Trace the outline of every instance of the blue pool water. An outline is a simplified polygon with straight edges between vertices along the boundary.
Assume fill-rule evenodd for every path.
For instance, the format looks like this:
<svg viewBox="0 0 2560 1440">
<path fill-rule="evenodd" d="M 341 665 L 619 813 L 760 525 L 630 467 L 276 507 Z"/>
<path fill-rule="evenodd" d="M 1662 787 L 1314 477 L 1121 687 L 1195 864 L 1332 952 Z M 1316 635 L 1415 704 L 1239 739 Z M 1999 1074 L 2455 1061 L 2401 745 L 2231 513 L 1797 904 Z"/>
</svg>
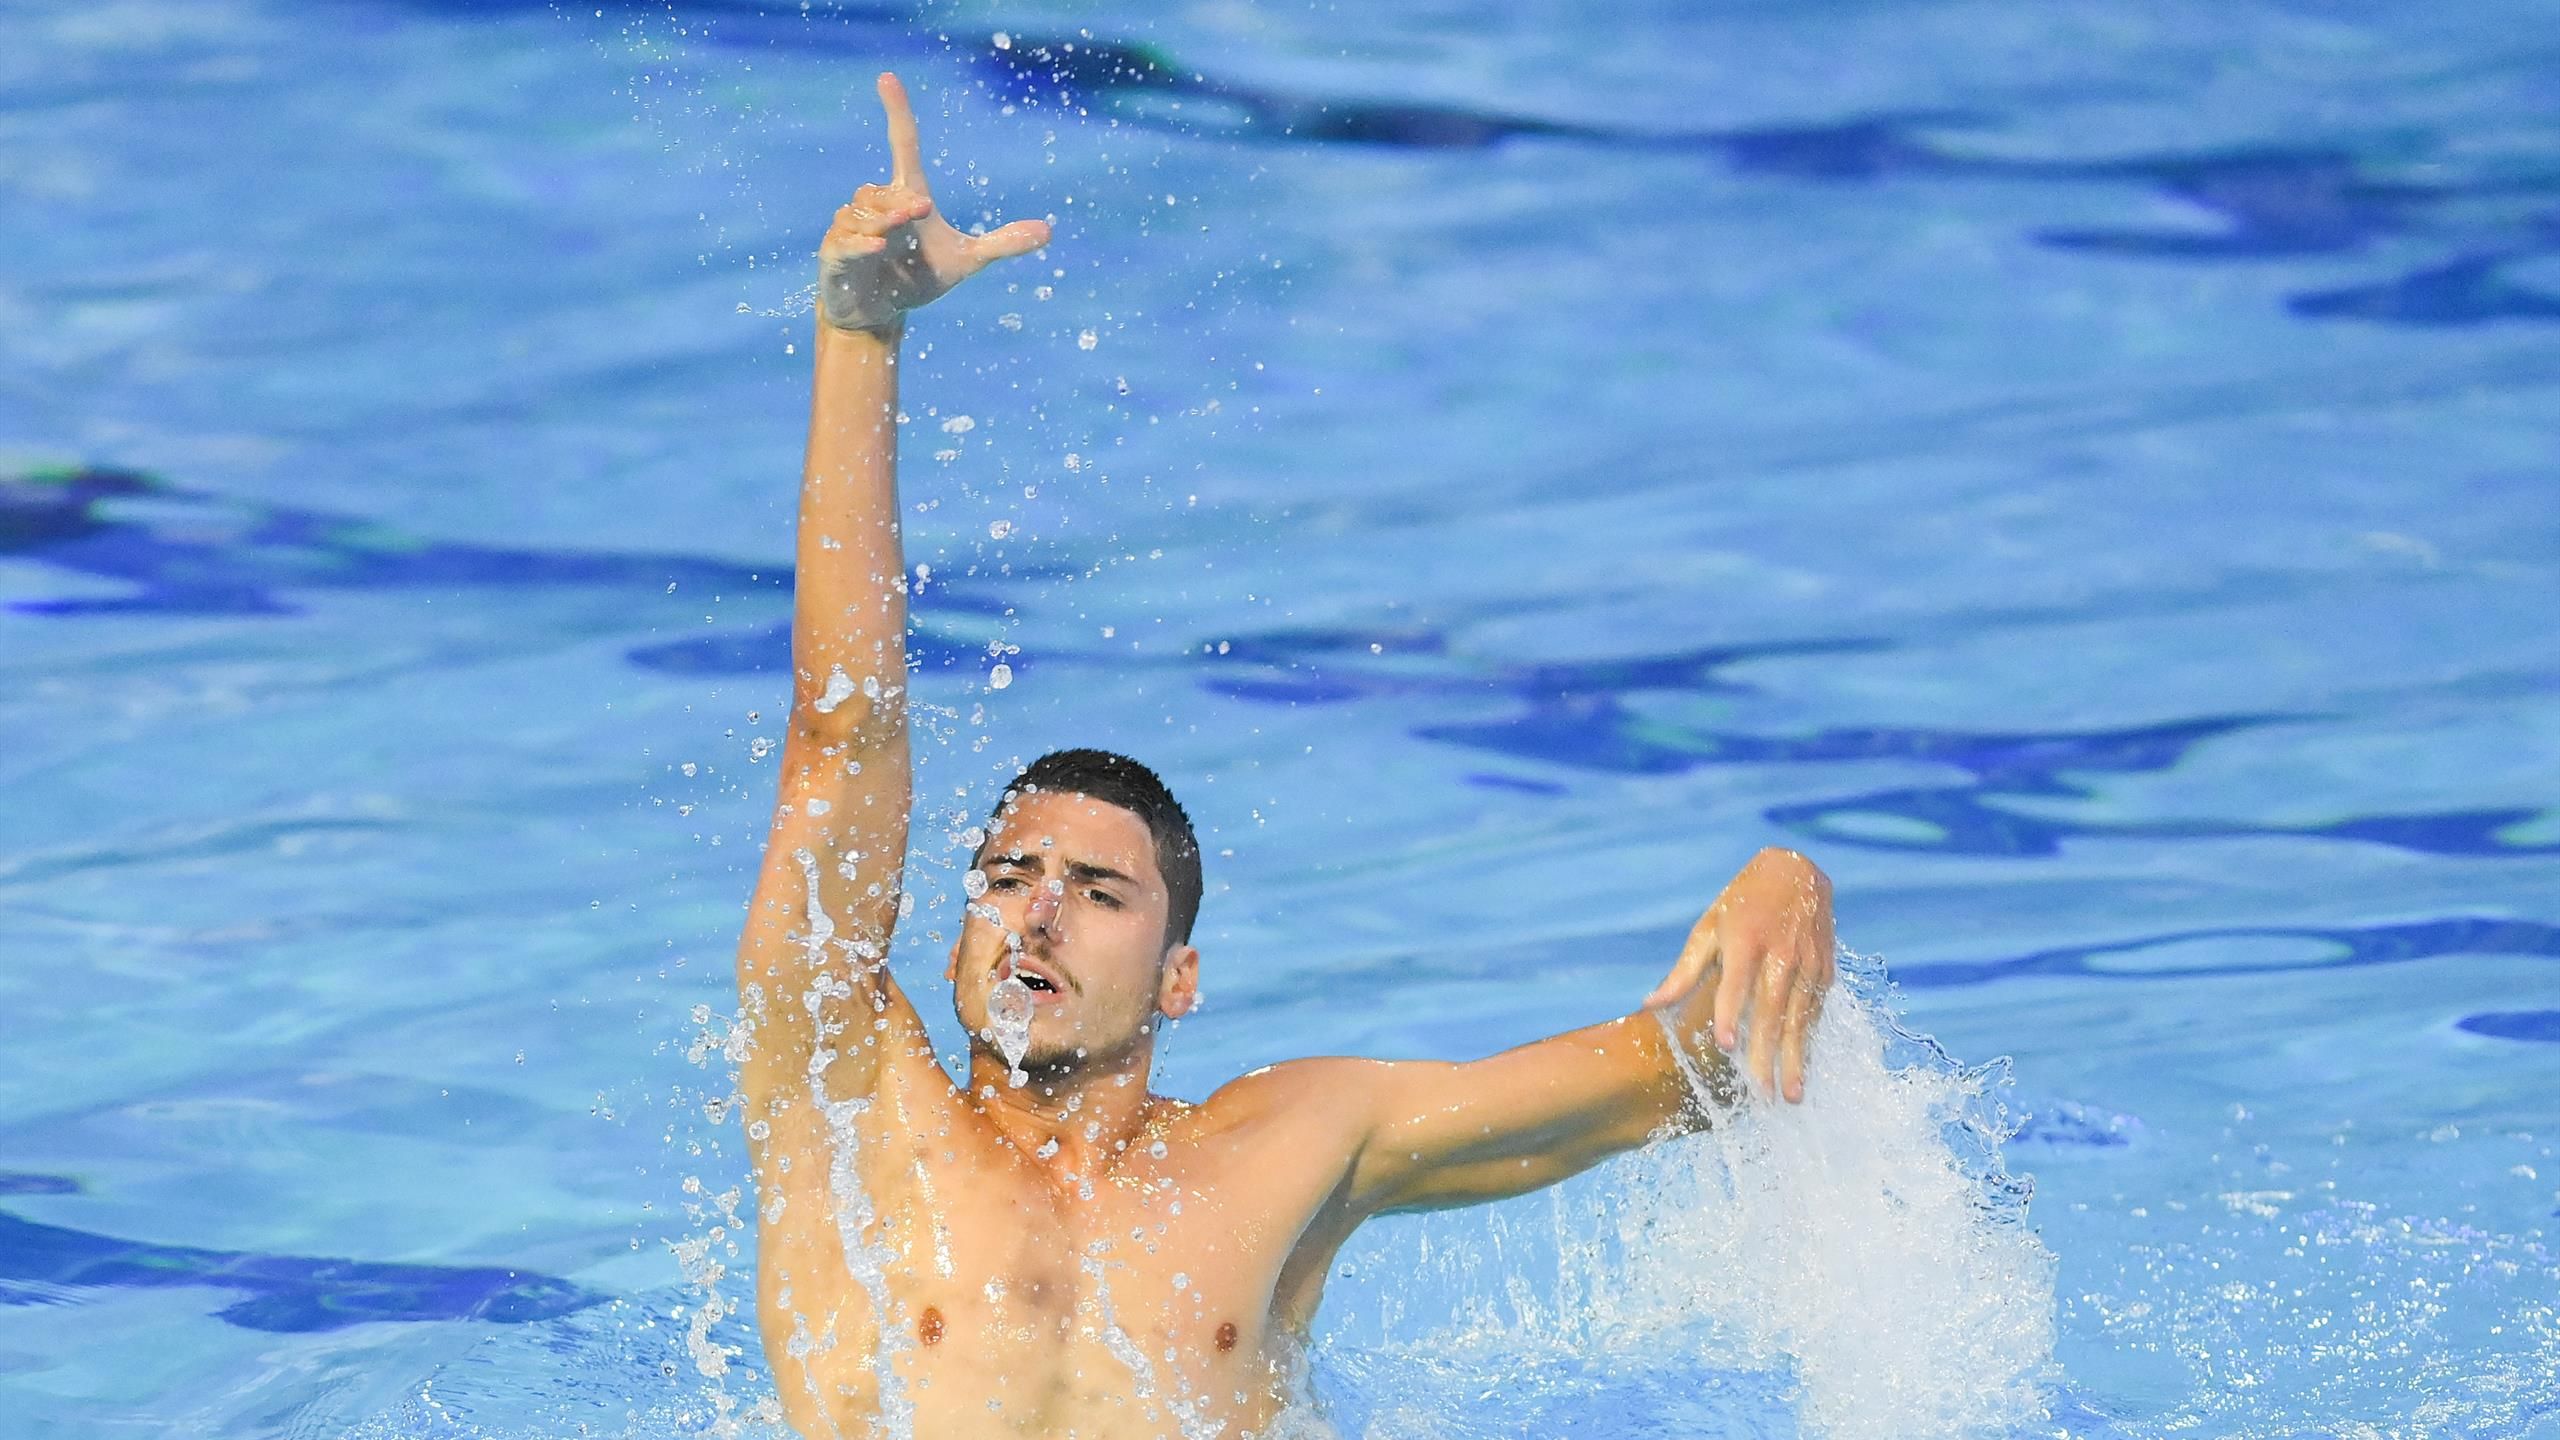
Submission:
<svg viewBox="0 0 2560 1440">
<path fill-rule="evenodd" d="M 1977 1075 L 1896 1040 L 1903 1090 L 1835 1055 L 1831 1091 L 1722 1173 L 1656 1155 L 1493 1215 L 1388 1224 L 1335 1283 L 1318 1376 L 1357 1435 L 1885 1433 L 1852 1372 L 1916 1358 L 1837 1303 L 1764 1294 L 1691 1205 L 1816 1252 L 1870 1225 L 1837 1172 L 1804 1202 L 1716 1187 L 1926 1132 L 1879 1116 L 1914 1083 L 2005 1123 L 2051 1278 L 2000 1284 L 1965 1230 L 1918 1233 L 1828 1294 L 1885 1298 L 1942 1357 L 2018 1366 L 2049 1284 L 2052 1360 L 2022 1435 L 2560 1436 L 2560 164 L 2560 37 L 2539 5 L 1998 4 L 1297 7 L 892 7 L 124 0 L 0 9 L 0 1436 L 699 1434 L 754 1400 L 756 1354 L 707 1377 L 683 1340 L 704 1295 L 745 1293 L 720 1197 L 743 1173 L 697 1038 L 716 1025 L 768 795 L 806 375 L 806 257 L 832 205 L 881 170 L 869 77 L 889 64 L 918 91 L 954 217 L 1054 214 L 1059 242 L 919 320 L 909 378 L 909 546 L 924 561 L 919 922 L 901 961 L 936 970 L 957 831 L 1019 760 L 1058 743 L 1111 743 L 1162 768 L 1204 828 L 1206 1009 L 1173 1036 L 1172 1091 L 1309 1051 L 1466 1057 L 1631 1006 L 1722 877 L 1758 844 L 1802 845 L 1837 877 L 1843 939 L 1884 964 L 1869 992 Z"/>
</svg>

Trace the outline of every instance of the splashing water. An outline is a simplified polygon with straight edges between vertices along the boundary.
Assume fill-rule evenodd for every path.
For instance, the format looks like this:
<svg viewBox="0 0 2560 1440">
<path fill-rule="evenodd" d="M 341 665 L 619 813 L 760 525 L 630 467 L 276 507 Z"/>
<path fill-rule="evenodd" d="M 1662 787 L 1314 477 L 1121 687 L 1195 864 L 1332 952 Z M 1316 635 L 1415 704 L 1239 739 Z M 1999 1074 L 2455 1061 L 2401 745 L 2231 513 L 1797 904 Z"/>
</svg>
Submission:
<svg viewBox="0 0 2560 1440">
<path fill-rule="evenodd" d="M 1618 1224 L 1645 1239 L 1642 1265 L 1613 1292 L 1597 1292 L 1599 1322 L 1641 1332 L 1690 1313 L 1708 1318 L 1760 1364 L 1792 1361 L 1801 1388 L 1800 1421 L 1808 1432 L 1845 1439 L 1983 1433 L 2041 1417 L 2054 1343 L 2053 1257 L 2024 1224 L 2028 1186 L 2004 1173 L 1997 1147 L 2007 1128 L 1995 1099 L 2006 1067 L 1965 1070 L 1855 997 L 1827 1012 L 1801 1106 L 1742 1103 L 1696 1141 L 1651 1152 L 1646 1177 Z"/>
<path fill-rule="evenodd" d="M 1021 1086 L 1027 1078 L 1021 1067 L 1021 1061 L 1028 1048 L 1034 1003 L 1029 987 L 1015 975 L 1009 975 L 993 987 L 988 1000 L 989 1027 L 994 1041 L 1005 1060 L 1014 1085 Z"/>
<path fill-rule="evenodd" d="M 1651 1146 L 1559 1190 L 1472 1214 L 1388 1222 L 1376 1239 L 1349 1249 L 1315 1362 L 1349 1433 L 1466 1436 L 1550 1432 L 1621 1406 L 1625 1430 L 1788 1435 L 1870 1440 L 1998 1434 L 2046 1416 L 2055 1340 L 2053 1258 L 2025 1223 L 2026 1185 L 2001 1167 L 2003 1067 L 1959 1068 L 1930 1042 L 1897 1029 L 1876 1000 L 1881 972 L 1849 956 L 1809 1062 L 1804 1105 L 1747 1100 L 1719 1108 L 1708 1132 Z M 1511 1377 L 1490 1405 L 1484 1377 Z"/>
</svg>

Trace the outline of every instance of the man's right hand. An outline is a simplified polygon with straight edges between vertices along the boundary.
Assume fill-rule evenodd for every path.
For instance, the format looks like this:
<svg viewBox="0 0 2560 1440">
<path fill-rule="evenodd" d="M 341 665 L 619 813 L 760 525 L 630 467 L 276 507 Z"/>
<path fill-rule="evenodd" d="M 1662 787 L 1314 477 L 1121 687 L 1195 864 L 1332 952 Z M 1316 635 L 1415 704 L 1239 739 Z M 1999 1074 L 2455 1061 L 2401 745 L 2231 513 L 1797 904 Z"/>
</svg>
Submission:
<svg viewBox="0 0 2560 1440">
<path fill-rule="evenodd" d="M 1820 869 L 1799 853 L 1774 848 L 1761 851 L 1734 878 L 1693 928 L 1673 969 L 1644 1002 L 1647 1007 L 1671 1005 L 1673 1022 L 1689 1035 L 1710 1037 L 1719 1049 L 1732 1053 L 1742 1038 L 1742 1012 L 1747 1001 L 1753 1009 L 1742 1066 L 1763 1091 L 1800 1103 L 1808 1042 L 1836 973 L 1831 883 Z"/>
<path fill-rule="evenodd" d="M 819 300 L 826 323 L 848 331 L 886 333 L 897 329 L 905 312 L 928 303 L 991 262 L 1032 251 L 1048 243 L 1051 227 L 1043 220 L 1017 221 L 983 235 L 963 234 L 937 213 L 926 183 L 916 124 L 903 86 L 894 74 L 883 72 L 877 84 L 887 117 L 894 172 L 888 184 L 864 184 L 838 213 L 820 248 Z"/>
</svg>

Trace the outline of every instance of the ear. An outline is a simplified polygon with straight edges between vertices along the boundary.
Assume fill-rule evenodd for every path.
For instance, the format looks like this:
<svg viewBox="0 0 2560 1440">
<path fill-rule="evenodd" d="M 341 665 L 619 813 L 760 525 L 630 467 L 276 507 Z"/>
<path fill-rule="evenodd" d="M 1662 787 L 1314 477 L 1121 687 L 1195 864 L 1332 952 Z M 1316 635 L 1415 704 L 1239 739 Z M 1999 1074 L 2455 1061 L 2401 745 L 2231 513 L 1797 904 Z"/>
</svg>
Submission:
<svg viewBox="0 0 2560 1440">
<path fill-rule="evenodd" d="M 1198 1004 L 1198 950 L 1190 944 L 1168 947 L 1160 973 L 1156 1008 L 1167 1018 L 1180 1019 Z"/>
</svg>

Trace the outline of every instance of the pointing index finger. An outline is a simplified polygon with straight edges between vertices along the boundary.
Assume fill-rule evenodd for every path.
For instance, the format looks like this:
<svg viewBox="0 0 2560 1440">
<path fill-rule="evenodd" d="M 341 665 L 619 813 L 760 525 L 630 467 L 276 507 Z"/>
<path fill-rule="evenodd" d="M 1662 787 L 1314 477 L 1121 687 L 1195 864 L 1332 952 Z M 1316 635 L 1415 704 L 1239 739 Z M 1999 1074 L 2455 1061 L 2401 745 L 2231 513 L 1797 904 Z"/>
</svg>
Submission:
<svg viewBox="0 0 2560 1440">
<path fill-rule="evenodd" d="M 892 184 L 899 187 L 926 188 L 918 132 L 910 103 L 901 81 L 892 72 L 883 72 L 878 81 L 878 89 L 886 114 L 893 169 Z"/>
</svg>

